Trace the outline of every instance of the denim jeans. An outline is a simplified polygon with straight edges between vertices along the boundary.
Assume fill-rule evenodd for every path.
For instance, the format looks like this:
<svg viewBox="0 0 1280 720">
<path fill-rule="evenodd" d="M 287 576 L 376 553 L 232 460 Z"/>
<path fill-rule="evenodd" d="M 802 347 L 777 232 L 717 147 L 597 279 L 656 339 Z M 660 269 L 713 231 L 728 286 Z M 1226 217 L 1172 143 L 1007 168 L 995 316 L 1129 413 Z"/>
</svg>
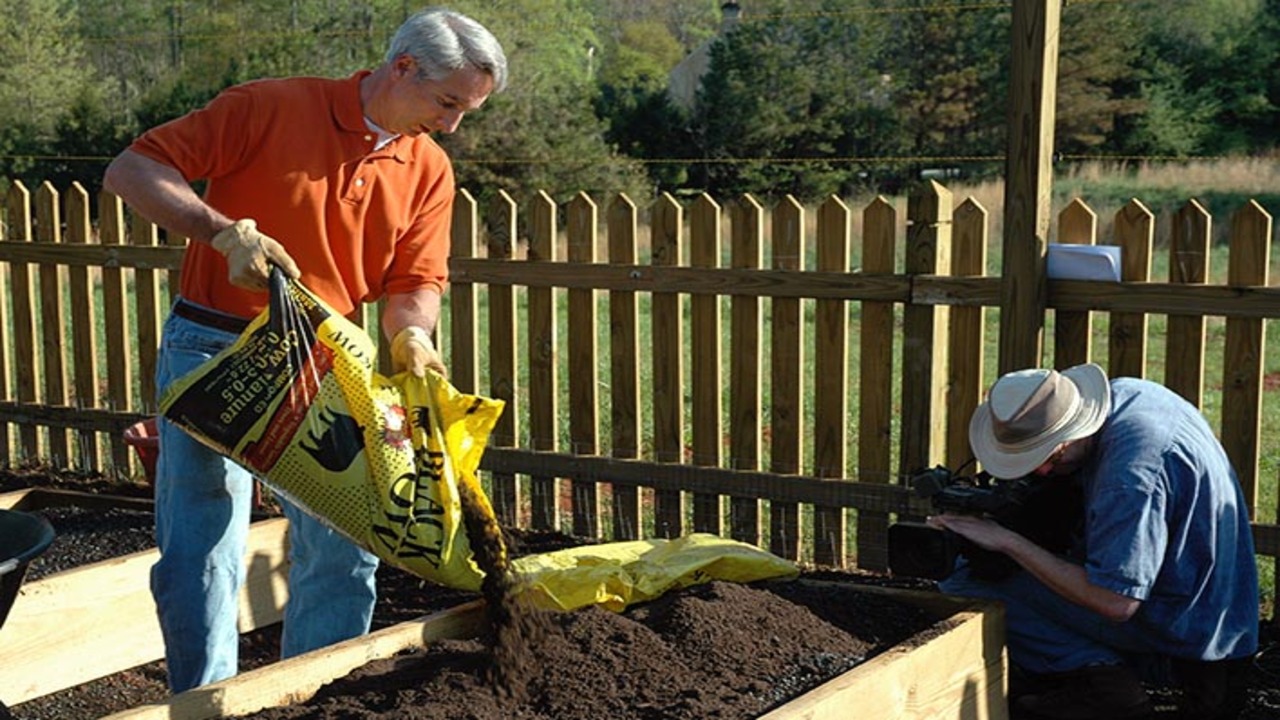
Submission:
<svg viewBox="0 0 1280 720">
<path fill-rule="evenodd" d="M 1056 593 L 1025 571 L 1018 571 L 999 581 L 978 580 L 972 577 L 966 562 L 961 561 L 951 576 L 939 583 L 941 591 L 951 594 L 995 600 L 1005 604 L 1007 645 L 1011 662 L 1023 671 L 1034 674 L 1066 672 L 1092 665 L 1109 665 L 1123 662 L 1132 666 L 1144 677 L 1155 680 L 1164 672 L 1157 650 L 1151 639 L 1155 632 L 1136 618 L 1124 623 L 1115 622 L 1071 602 Z"/>
<path fill-rule="evenodd" d="M 161 450 L 156 467 L 156 538 L 161 557 L 151 570 L 151 586 L 166 647 L 166 659 L 170 688 L 176 692 L 236 675 L 238 667 L 238 596 L 246 575 L 246 544 L 255 478 L 241 466 L 200 443 L 161 417 L 157 425 Z M 377 558 L 290 503 L 282 503 L 289 523 L 289 573 L 281 656 L 288 657 L 368 632 L 376 598 L 375 577 Z M 232 343 L 238 336 L 170 314 L 163 331 L 155 382 L 160 392 Z"/>
</svg>

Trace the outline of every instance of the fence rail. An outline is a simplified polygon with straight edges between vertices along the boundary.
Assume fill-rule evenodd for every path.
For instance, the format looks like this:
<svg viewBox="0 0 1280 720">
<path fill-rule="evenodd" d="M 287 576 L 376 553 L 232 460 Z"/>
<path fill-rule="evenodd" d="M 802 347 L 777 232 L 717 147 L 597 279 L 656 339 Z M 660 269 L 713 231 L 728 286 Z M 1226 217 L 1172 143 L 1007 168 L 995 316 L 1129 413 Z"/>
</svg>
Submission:
<svg viewBox="0 0 1280 720">
<path fill-rule="evenodd" d="M 932 182 L 900 208 L 880 197 L 856 213 L 836 197 L 809 209 L 789 197 L 768 210 L 750 195 L 722 205 L 705 194 L 685 204 L 664 194 L 643 210 L 626 196 L 611 197 L 603 213 L 587 193 L 560 204 L 540 193 L 523 207 L 503 192 L 485 209 L 461 191 L 454 214 L 452 280 L 442 331 L 454 385 L 508 402 L 483 461 L 494 505 L 506 525 L 617 539 L 713 532 L 761 545 L 786 558 L 884 570 L 888 522 L 929 511 L 902 483 L 911 472 L 940 463 L 956 468 L 968 461 L 967 421 L 991 378 L 993 315 L 1011 278 L 988 275 L 989 218 L 986 209 Z M 186 239 L 167 237 L 108 193 L 98 198 L 97 216 L 79 185 L 60 193 L 46 183 L 33 194 L 15 181 L 5 199 L 0 264 L 0 461 L 133 475 L 139 470 L 122 439 L 123 429 L 155 412 L 154 374 L 159 328 L 172 300 Z M 1211 217 L 1192 199 L 1177 211 L 1170 226 L 1168 281 L 1152 279 L 1156 218 L 1136 199 L 1117 212 L 1110 244 L 1122 247 L 1122 282 L 1047 281 L 1044 312 L 1052 319 L 1053 365 L 1064 366 L 1099 357 L 1093 325 L 1106 321 L 1106 365 L 1111 376 L 1148 374 L 1152 317 L 1166 317 L 1161 381 L 1204 409 L 1206 352 L 1222 353 L 1222 394 L 1210 397 L 1220 419 L 1219 432 L 1257 519 L 1263 483 L 1274 489 L 1275 477 L 1259 478 L 1264 404 L 1264 369 L 1266 320 L 1280 316 L 1280 289 L 1267 286 L 1272 217 L 1249 201 L 1230 218 L 1228 282 L 1209 282 Z M 1098 243 L 1096 215 L 1078 199 L 1058 214 L 1057 242 Z M 1254 522 L 1259 553 L 1280 556 L 1280 526 Z M 1226 318 L 1220 347 L 1210 346 L 1205 327 L 1212 317 Z"/>
</svg>

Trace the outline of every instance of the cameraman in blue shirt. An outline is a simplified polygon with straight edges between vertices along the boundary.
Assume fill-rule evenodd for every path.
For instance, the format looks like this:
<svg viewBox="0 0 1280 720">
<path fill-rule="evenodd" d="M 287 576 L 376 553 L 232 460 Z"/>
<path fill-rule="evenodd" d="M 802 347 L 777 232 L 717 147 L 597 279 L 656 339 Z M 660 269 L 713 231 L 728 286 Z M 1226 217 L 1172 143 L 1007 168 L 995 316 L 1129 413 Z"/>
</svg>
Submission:
<svg viewBox="0 0 1280 720">
<path fill-rule="evenodd" d="M 1225 451 L 1198 410 L 1162 385 L 1133 377 L 1109 380 L 1098 365 L 1084 364 L 1062 371 L 1035 369 L 1012 372 L 1000 377 L 970 421 L 970 443 L 983 468 L 997 478 L 1017 478 L 1033 474 L 1081 484 L 1084 500 L 1083 525 L 1068 554 L 1056 555 L 988 518 L 947 514 L 930 518 L 929 523 L 953 531 L 981 547 L 1006 554 L 1024 570 L 1002 580 L 975 579 L 963 558 L 941 586 L 945 592 L 996 599 L 1006 604 L 1013 716 L 1033 718 L 1142 718 L 1154 711 L 1139 679 L 1173 679 L 1182 686 L 1181 718 L 1215 719 L 1236 718 L 1246 701 L 1241 681 L 1258 644 L 1259 602 L 1257 573 L 1248 509 Z"/>
</svg>

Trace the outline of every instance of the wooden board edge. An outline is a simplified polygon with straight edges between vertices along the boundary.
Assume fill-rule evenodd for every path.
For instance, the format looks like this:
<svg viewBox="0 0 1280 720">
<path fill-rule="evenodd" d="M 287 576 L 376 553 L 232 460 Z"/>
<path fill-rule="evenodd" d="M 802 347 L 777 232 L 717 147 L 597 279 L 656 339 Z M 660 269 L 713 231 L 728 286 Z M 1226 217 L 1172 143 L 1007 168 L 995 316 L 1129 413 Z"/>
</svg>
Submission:
<svg viewBox="0 0 1280 720">
<path fill-rule="evenodd" d="M 993 603 L 978 611 L 965 611 L 946 621 L 950 626 L 945 632 L 917 646 L 896 646 L 761 717 L 762 720 L 845 720 L 855 703 L 860 716 L 888 720 L 1007 720 L 1007 653 L 1004 646 L 1004 609 Z"/>
<path fill-rule="evenodd" d="M 0 701 L 14 705 L 163 658 L 164 647 L 150 590 L 150 569 L 160 554 L 151 549 L 62 571 L 23 585 L 0 634 Z M 286 519 L 276 518 L 251 524 L 246 548 L 247 576 L 239 598 L 241 633 L 281 621 L 287 591 Z"/>
<path fill-rule="evenodd" d="M 108 716 L 105 720 L 203 720 L 252 713 L 266 708 L 305 702 L 322 686 L 373 660 L 389 658 L 406 649 L 420 648 L 442 639 L 472 637 L 479 631 L 482 620 L 483 600 L 476 600 L 453 608 L 399 624 L 247 672 L 232 678 L 174 695 L 166 701 L 142 706 Z"/>
<path fill-rule="evenodd" d="M 26 496 L 32 492 L 33 488 L 27 488 L 3 493 L 0 493 L 0 509 L 19 509 Z"/>
<path fill-rule="evenodd" d="M 31 510 L 56 507 L 79 507 L 93 509 L 107 509 L 116 508 L 150 512 L 154 512 L 154 500 L 147 498 L 79 491 L 56 488 L 44 488 L 34 487 L 0 494 L 0 508 L 20 510 Z"/>
<path fill-rule="evenodd" d="M 775 581 L 770 582 L 797 582 L 810 585 L 834 585 L 844 588 L 853 588 L 860 592 L 888 597 L 916 607 L 941 618 L 964 612 L 983 611 L 993 604 L 980 599 L 953 595 L 931 590 L 898 587 L 832 580 L 820 580 L 801 578 L 793 580 Z"/>
</svg>

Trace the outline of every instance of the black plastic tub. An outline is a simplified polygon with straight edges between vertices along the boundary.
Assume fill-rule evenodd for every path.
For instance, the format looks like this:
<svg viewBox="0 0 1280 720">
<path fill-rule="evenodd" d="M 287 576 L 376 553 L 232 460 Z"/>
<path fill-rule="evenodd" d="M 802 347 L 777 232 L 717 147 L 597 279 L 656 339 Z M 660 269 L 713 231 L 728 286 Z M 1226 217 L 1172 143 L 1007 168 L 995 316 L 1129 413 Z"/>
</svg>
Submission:
<svg viewBox="0 0 1280 720">
<path fill-rule="evenodd" d="M 52 526 L 47 519 L 28 512 L 3 509 L 0 513 L 0 627 L 4 624 L 16 598 L 28 566 L 32 560 L 46 550 L 54 539 L 55 534 Z"/>
</svg>

